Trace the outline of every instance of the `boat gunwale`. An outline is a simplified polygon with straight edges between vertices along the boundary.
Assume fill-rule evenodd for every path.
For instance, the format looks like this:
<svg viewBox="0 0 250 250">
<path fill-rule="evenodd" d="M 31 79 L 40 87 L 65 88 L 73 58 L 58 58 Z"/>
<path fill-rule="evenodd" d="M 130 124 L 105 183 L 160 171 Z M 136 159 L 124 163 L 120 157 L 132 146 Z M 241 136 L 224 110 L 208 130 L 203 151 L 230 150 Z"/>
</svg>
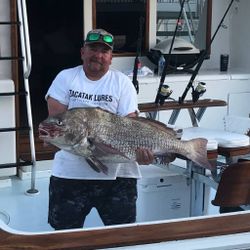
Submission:
<svg viewBox="0 0 250 250">
<path fill-rule="evenodd" d="M 175 220 L 161 221 L 158 223 L 141 223 L 130 225 L 129 224 L 120 226 L 109 226 L 104 228 L 82 229 L 65 230 L 49 232 L 35 233 L 27 233 L 19 231 L 8 232 L 3 229 L 7 229 L 7 225 L 4 227 L 0 225 L 2 228 L 0 231 L 0 249 L 24 249 L 22 248 L 34 249 L 96 249 L 112 247 L 116 247 L 137 245 L 173 241 L 206 237 L 219 236 L 238 233 L 250 232 L 250 214 L 247 210 L 243 212 L 232 213 L 219 215 L 188 218 Z"/>
</svg>

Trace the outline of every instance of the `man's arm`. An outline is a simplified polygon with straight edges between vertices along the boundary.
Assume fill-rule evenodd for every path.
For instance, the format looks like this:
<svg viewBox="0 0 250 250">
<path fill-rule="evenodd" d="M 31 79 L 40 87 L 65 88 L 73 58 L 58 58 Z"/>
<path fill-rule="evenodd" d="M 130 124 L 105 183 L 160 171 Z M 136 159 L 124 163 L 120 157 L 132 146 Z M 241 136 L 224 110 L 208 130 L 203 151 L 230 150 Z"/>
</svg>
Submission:
<svg viewBox="0 0 250 250">
<path fill-rule="evenodd" d="M 138 117 L 138 113 L 136 112 L 131 112 L 133 113 L 130 113 L 126 116 L 129 117 Z"/>
<path fill-rule="evenodd" d="M 49 116 L 55 115 L 61 113 L 62 113 L 67 110 L 68 107 L 67 106 L 60 103 L 60 102 L 53 98 L 52 97 L 48 97 L 47 102 Z"/>
</svg>

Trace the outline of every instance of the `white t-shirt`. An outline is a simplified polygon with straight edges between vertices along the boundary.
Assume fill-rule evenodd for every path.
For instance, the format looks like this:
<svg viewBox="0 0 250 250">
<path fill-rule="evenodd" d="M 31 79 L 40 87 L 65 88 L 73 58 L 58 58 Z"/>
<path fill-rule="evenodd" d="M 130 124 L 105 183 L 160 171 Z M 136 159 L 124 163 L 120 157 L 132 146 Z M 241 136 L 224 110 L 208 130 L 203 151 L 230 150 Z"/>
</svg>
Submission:
<svg viewBox="0 0 250 250">
<path fill-rule="evenodd" d="M 138 111 L 137 98 L 135 89 L 130 79 L 122 73 L 116 70 L 111 69 L 100 79 L 96 81 L 92 81 L 86 77 L 82 66 L 79 66 L 61 71 L 55 78 L 46 95 L 46 100 L 49 96 L 57 100 L 61 103 L 68 106 L 69 109 L 76 107 L 99 107 L 121 116 L 125 116 L 133 112 Z M 94 171 L 87 163 L 84 157 L 78 156 L 62 150 L 61 150 L 55 154 L 55 158 L 53 164 L 52 175 L 63 178 L 78 179 L 114 179 L 117 177 L 127 177 L 140 178 L 141 176 L 137 162 L 124 163 L 118 164 L 106 163 L 109 169 L 108 175 Z"/>
</svg>

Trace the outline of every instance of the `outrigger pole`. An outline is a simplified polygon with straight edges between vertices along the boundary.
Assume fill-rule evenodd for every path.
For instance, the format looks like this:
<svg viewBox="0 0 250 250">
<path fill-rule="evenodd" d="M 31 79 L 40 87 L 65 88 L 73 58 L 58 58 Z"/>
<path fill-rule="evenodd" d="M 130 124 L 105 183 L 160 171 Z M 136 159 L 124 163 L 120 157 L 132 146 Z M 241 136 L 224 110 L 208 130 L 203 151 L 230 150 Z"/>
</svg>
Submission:
<svg viewBox="0 0 250 250">
<path fill-rule="evenodd" d="M 175 38 L 177 33 L 178 25 L 179 22 L 183 11 L 185 0 L 183 0 L 181 3 L 181 7 L 178 18 L 175 29 L 173 37 L 171 43 L 168 55 L 169 55 L 168 59 L 165 58 L 165 62 L 161 77 L 157 93 L 155 101 L 156 104 L 159 104 L 160 98 L 161 97 L 160 95 L 161 89 L 164 83 L 168 67 L 170 62 L 171 56 L 171 54 Z"/>
<path fill-rule="evenodd" d="M 228 12 L 230 8 L 234 1 L 235 0 L 231 0 L 231 1 L 228 7 L 219 24 L 209 44 L 206 49 L 201 55 L 200 59 L 199 59 L 196 67 L 190 79 L 188 84 L 181 97 L 179 97 L 179 103 L 183 103 L 186 96 L 189 90 L 193 85 L 193 82 L 199 71 L 202 65 L 202 64 L 206 57 L 213 41 L 218 32 L 220 27 L 221 27 Z"/>
<path fill-rule="evenodd" d="M 135 88 L 137 92 L 137 95 L 139 92 L 139 83 L 137 78 L 138 72 L 138 68 L 140 67 L 140 63 L 139 56 L 141 56 L 142 39 L 143 35 L 143 27 L 145 20 L 143 16 L 141 16 L 139 20 L 139 31 L 137 43 L 137 47 L 136 56 L 134 62 L 133 73 L 133 77 L 132 81 Z"/>
</svg>

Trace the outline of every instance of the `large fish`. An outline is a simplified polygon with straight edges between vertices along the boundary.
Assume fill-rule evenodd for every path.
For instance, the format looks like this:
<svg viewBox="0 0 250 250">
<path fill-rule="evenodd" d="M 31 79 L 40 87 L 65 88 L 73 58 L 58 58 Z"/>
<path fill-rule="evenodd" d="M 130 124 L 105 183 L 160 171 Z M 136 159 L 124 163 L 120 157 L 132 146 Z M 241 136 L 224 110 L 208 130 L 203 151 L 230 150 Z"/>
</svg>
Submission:
<svg viewBox="0 0 250 250">
<path fill-rule="evenodd" d="M 174 154 L 180 155 L 205 168 L 212 169 L 207 159 L 207 149 L 206 151 L 207 140 L 202 138 L 193 139 L 188 141 L 182 141 L 176 138 L 176 133 L 171 129 L 165 126 L 165 124 L 140 117 L 136 118 L 122 117 L 103 110 L 99 108 L 74 108 L 55 116 L 51 116 L 39 124 L 39 137 L 46 142 L 54 145 L 59 148 L 70 152 L 74 154 L 84 156 L 91 167 L 97 171 L 107 173 L 107 166 L 101 162 L 108 159 L 111 162 L 124 162 L 136 160 L 136 150 L 139 148 L 146 148 L 151 150 L 156 157 L 162 157 L 166 164 L 170 161 L 169 156 Z"/>
</svg>

